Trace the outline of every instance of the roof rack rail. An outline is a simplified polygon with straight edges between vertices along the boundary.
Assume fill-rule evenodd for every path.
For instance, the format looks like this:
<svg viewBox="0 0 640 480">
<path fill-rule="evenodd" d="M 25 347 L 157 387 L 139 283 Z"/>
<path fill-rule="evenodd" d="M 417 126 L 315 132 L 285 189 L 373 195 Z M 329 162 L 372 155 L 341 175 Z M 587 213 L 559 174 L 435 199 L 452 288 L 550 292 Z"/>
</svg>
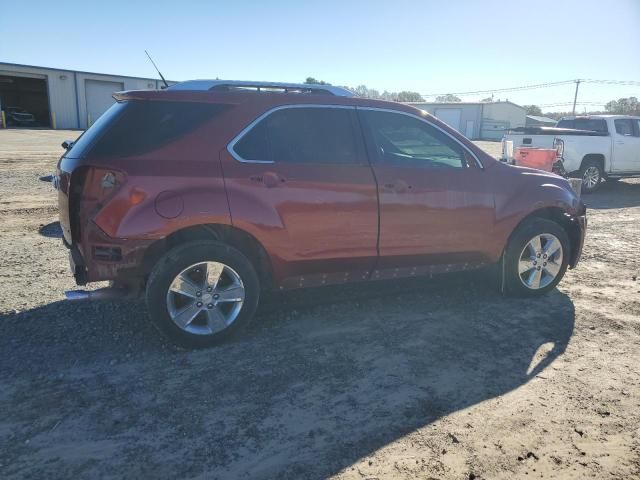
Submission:
<svg viewBox="0 0 640 480">
<path fill-rule="evenodd" d="M 271 92 L 292 93 L 327 94 L 345 97 L 355 97 L 354 93 L 346 88 L 329 85 L 313 84 L 304 84 L 273 82 L 211 80 L 189 80 L 172 85 L 167 89 L 172 90 L 207 91 L 223 91 L 254 90 L 258 92 L 267 91 Z"/>
</svg>

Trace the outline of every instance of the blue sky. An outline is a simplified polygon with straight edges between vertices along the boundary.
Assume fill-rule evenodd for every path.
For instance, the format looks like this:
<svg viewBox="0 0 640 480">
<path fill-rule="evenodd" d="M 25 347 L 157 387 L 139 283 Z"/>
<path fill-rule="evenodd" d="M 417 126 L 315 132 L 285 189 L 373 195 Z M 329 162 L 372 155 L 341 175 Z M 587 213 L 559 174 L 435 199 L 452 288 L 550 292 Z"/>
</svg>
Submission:
<svg viewBox="0 0 640 480">
<path fill-rule="evenodd" d="M 3 1 L 0 28 L 0 61 L 129 75 L 155 77 L 155 72 L 144 55 L 144 48 L 151 52 L 167 79 L 209 78 L 302 81 L 309 75 L 340 85 L 363 85 L 381 90 L 410 90 L 422 93 L 460 92 L 552 82 L 578 78 L 640 81 L 640 0 L 439 1 L 400 0 L 386 1 L 215 1 L 127 2 L 118 0 L 88 1 Z M 495 94 L 521 104 L 546 104 L 573 101 L 573 84 L 544 89 Z M 584 84 L 580 88 L 579 101 L 604 101 L 624 96 L 640 96 L 640 87 Z M 466 95 L 463 100 L 477 100 L 488 95 Z M 571 107 L 558 107 L 545 110 L 567 110 Z"/>
</svg>

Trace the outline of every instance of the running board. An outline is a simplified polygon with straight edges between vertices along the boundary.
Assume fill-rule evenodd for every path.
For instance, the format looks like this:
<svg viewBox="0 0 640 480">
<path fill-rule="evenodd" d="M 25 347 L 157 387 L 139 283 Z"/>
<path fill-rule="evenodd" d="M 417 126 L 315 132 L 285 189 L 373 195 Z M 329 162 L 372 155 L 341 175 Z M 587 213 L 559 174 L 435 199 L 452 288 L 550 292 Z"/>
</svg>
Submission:
<svg viewBox="0 0 640 480">
<path fill-rule="evenodd" d="M 74 301 L 87 300 L 109 300 L 123 298 L 127 297 L 129 292 L 128 290 L 121 288 L 102 288 L 95 290 L 88 291 L 86 290 L 73 290 L 65 291 L 64 294 L 66 300 Z"/>
</svg>

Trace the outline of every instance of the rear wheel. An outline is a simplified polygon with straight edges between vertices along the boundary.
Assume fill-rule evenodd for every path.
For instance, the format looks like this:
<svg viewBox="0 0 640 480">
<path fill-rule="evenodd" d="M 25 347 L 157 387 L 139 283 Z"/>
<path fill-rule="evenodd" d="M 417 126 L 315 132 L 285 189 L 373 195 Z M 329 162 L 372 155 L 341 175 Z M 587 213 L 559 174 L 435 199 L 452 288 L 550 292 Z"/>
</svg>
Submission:
<svg viewBox="0 0 640 480">
<path fill-rule="evenodd" d="M 218 242 L 200 241 L 178 246 L 161 258 L 152 272 L 147 283 L 147 305 L 153 322 L 172 342 L 185 347 L 206 347 L 220 342 L 250 323 L 257 306 L 260 290 L 258 277 L 252 263 L 238 250 Z"/>
<path fill-rule="evenodd" d="M 555 287 L 565 274 L 568 265 L 569 253 L 569 239 L 565 230 L 555 222 L 539 218 L 535 218 L 520 226 L 513 234 L 505 251 L 504 267 L 505 283 L 508 293 L 520 296 L 532 296 L 544 294 Z"/>
<path fill-rule="evenodd" d="M 580 171 L 580 175 L 582 179 L 582 192 L 587 193 L 592 193 L 598 189 L 603 179 L 603 171 L 600 162 L 593 160 L 585 160 Z"/>
</svg>

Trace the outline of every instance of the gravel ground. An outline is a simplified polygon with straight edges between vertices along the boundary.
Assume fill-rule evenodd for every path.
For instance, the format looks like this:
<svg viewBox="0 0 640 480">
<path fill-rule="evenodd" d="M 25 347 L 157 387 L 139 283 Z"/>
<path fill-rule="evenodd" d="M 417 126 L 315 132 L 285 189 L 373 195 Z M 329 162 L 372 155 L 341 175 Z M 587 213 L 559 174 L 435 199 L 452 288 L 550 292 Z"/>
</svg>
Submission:
<svg viewBox="0 0 640 480">
<path fill-rule="evenodd" d="M 157 336 L 139 302 L 65 303 L 62 291 L 74 287 L 57 226 L 56 198 L 49 184 L 37 180 L 54 169 L 62 139 L 77 137 L 77 132 L 15 130 L 0 132 L 0 436 L 0 478 L 289 478 L 384 479 L 640 478 L 640 259 L 640 180 L 626 180 L 587 197 L 590 224 L 583 260 L 551 294 L 536 300 L 502 299 L 482 274 L 452 276 L 432 281 L 399 282 L 292 293 L 269 300 L 259 309 L 258 320 L 243 337 L 217 348 L 194 352 L 175 349 Z M 481 146 L 496 155 L 500 144 L 481 142 Z"/>
</svg>

